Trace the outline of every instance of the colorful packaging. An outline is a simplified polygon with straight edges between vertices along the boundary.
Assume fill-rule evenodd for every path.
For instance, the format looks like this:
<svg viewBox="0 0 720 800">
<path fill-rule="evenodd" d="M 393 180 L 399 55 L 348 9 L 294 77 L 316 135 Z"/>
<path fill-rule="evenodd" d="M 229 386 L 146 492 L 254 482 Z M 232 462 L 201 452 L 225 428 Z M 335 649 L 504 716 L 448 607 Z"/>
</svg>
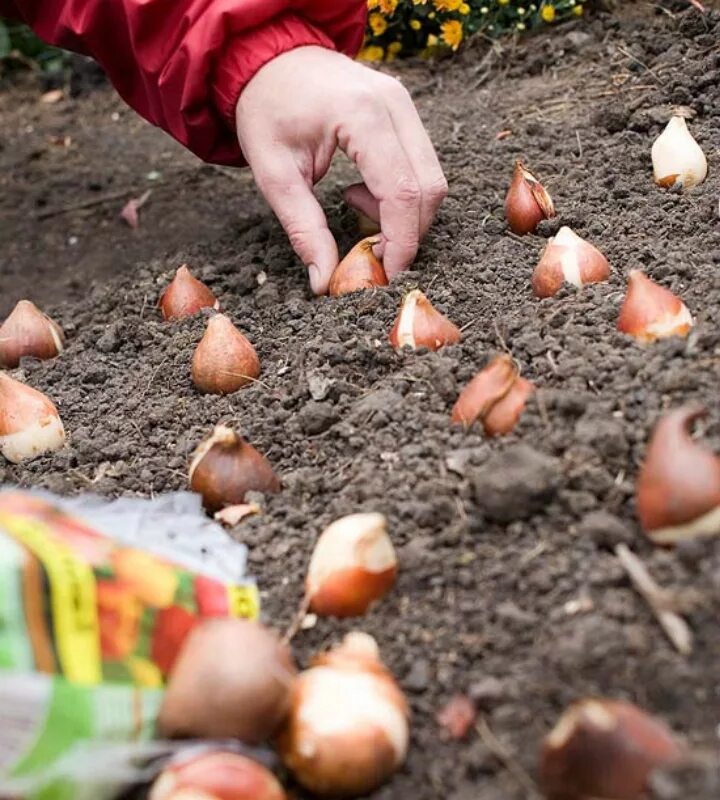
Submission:
<svg viewBox="0 0 720 800">
<path fill-rule="evenodd" d="M 46 495 L 0 491 L 0 798 L 13 791 L 10 778 L 38 775 L 80 743 L 146 740 L 152 737 L 155 717 L 162 698 L 162 687 L 186 636 L 202 618 L 229 616 L 257 619 L 260 603 L 255 582 L 244 575 L 246 550 L 203 514 L 197 494 L 178 493 L 151 500 L 128 498 L 112 501 L 84 497 L 66 500 Z"/>
</svg>

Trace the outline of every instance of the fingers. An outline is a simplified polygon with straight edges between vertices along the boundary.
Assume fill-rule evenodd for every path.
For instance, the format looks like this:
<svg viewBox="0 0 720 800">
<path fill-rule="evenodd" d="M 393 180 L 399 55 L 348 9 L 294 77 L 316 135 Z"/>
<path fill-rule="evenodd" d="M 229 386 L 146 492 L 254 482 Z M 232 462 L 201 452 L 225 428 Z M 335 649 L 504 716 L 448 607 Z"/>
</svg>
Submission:
<svg viewBox="0 0 720 800">
<path fill-rule="evenodd" d="M 338 252 L 336 243 L 329 229 L 325 215 L 312 190 L 310 183 L 302 174 L 290 151 L 273 149 L 264 151 L 261 157 L 252 163 L 253 174 L 258 187 L 282 225 L 297 255 L 307 267 L 311 288 L 315 294 L 323 294 L 327 292 L 329 280 L 338 262 Z"/>
<path fill-rule="evenodd" d="M 437 211 L 447 194 L 448 186 L 434 148 L 410 95 L 400 82 L 388 77 L 388 108 L 399 140 L 412 166 L 421 193 L 420 218 L 420 237 L 423 238 L 429 229 Z"/>
<path fill-rule="evenodd" d="M 363 183 L 358 183 L 349 186 L 344 190 L 343 194 L 346 204 L 350 206 L 360 213 L 364 214 L 375 222 L 379 222 L 380 218 L 379 206 L 378 202 Z"/>
<path fill-rule="evenodd" d="M 414 259 L 419 245 L 421 192 L 411 165 L 400 142 L 384 103 L 373 94 L 369 94 L 350 117 L 348 123 L 339 132 L 339 144 L 356 164 L 370 193 L 377 201 L 384 243 L 383 264 L 389 278 L 410 267 Z"/>
</svg>

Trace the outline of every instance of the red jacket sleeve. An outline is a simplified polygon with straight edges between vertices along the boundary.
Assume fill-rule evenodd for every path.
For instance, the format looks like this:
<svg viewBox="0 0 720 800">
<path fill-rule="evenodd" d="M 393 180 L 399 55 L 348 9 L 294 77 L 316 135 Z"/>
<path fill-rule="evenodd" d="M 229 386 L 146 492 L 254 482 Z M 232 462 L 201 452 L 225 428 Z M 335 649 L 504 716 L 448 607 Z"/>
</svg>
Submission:
<svg viewBox="0 0 720 800">
<path fill-rule="evenodd" d="M 159 126 L 207 162 L 236 165 L 244 163 L 235 135 L 234 109 L 242 89 L 259 68 L 275 56 L 301 45 L 319 45 L 355 55 L 363 39 L 367 0 L 0 0 L 0 14 L 24 20 L 47 42 L 92 56 L 101 64 L 121 96 L 146 119 Z"/>
</svg>

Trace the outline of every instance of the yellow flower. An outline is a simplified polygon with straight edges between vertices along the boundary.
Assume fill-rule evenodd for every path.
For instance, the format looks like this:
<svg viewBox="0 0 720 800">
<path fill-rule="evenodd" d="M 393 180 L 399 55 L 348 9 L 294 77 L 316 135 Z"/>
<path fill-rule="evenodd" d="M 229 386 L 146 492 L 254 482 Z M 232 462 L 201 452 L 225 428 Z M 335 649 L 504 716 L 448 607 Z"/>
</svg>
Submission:
<svg viewBox="0 0 720 800">
<path fill-rule="evenodd" d="M 458 9 L 462 3 L 462 0 L 433 0 L 433 3 L 437 10 L 442 11 L 454 11 Z"/>
<path fill-rule="evenodd" d="M 544 5 L 541 10 L 541 16 L 543 20 L 547 23 L 551 23 L 555 20 L 556 14 L 555 8 L 551 5 Z"/>
<path fill-rule="evenodd" d="M 396 9 L 398 4 L 398 0 L 380 0 L 379 6 L 381 10 L 385 15 L 390 16 L 394 13 Z"/>
<path fill-rule="evenodd" d="M 471 9 L 470 8 L 469 4 L 465 2 L 462 2 L 458 9 L 459 13 L 463 15 L 465 15 L 469 14 Z"/>
<path fill-rule="evenodd" d="M 441 26 L 443 41 L 454 50 L 457 50 L 463 38 L 463 30 L 462 23 L 457 20 L 447 20 Z"/>
<path fill-rule="evenodd" d="M 427 2 L 427 0 L 413 0 L 413 4 L 416 5 L 425 5 Z"/>
<path fill-rule="evenodd" d="M 577 16 L 581 16 L 583 13 L 583 7 L 580 5 L 578 5 L 573 8 L 573 13 Z"/>
<path fill-rule="evenodd" d="M 371 13 L 368 21 L 372 31 L 375 36 L 380 36 L 386 31 L 388 23 L 386 19 L 379 13 Z"/>
<path fill-rule="evenodd" d="M 370 45 L 363 48 L 358 54 L 357 58 L 362 61 L 381 61 L 384 55 L 384 51 L 382 47 L 375 45 Z"/>
<path fill-rule="evenodd" d="M 420 30 L 422 26 L 420 21 L 416 19 L 412 19 L 409 24 L 410 24 L 410 27 L 414 30 Z"/>
<path fill-rule="evenodd" d="M 402 43 L 397 41 L 389 44 L 387 48 L 387 61 L 393 61 L 402 48 Z"/>
<path fill-rule="evenodd" d="M 509 4 L 510 0 L 498 0 L 498 5 L 502 6 L 506 6 Z"/>
<path fill-rule="evenodd" d="M 427 38 L 427 47 L 433 47 L 437 46 L 438 42 L 439 41 L 437 36 L 433 34 L 429 34 Z"/>
</svg>

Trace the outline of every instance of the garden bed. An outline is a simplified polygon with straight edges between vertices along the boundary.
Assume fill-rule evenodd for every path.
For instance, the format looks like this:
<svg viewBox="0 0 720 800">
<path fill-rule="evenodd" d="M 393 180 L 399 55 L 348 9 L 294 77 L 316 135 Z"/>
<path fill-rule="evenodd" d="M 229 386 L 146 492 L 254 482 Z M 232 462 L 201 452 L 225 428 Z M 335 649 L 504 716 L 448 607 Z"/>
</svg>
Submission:
<svg viewBox="0 0 720 800">
<path fill-rule="evenodd" d="M 265 499 L 262 516 L 244 520 L 232 534 L 248 544 L 267 623 L 283 629 L 298 608 L 307 558 L 319 531 L 334 518 L 360 509 L 386 513 L 401 564 L 397 588 L 357 625 L 373 634 L 411 701 L 413 741 L 406 766 L 375 798 L 511 800 L 530 796 L 517 780 L 518 767 L 534 775 L 539 743 L 568 702 L 591 693 L 629 698 L 664 718 L 698 748 L 717 751 L 720 716 L 720 541 L 703 541 L 662 552 L 647 543 L 633 509 L 634 482 L 651 427 L 662 410 L 698 400 L 711 410 L 701 429 L 708 444 L 720 452 L 720 219 L 720 14 L 668 14 L 642 4 L 627 4 L 619 17 L 601 17 L 488 54 L 477 47 L 444 64 L 390 64 L 412 90 L 447 171 L 451 193 L 412 270 L 386 289 L 333 299 L 314 299 L 281 231 L 257 198 L 248 178 L 205 167 L 135 117 L 105 88 L 49 107 L 37 104 L 37 89 L 27 83 L 0 94 L 0 282 L 0 316 L 26 295 L 40 304 L 67 330 L 69 347 L 58 361 L 23 363 L 25 379 L 55 400 L 71 439 L 65 450 L 20 467 L 0 465 L 0 481 L 64 492 L 150 495 L 186 487 L 187 455 L 215 422 L 231 422 L 267 455 L 283 479 L 283 493 Z M 192 387 L 188 367 L 205 319 L 165 324 L 154 307 L 160 290 L 183 260 L 213 288 L 226 311 L 255 344 L 263 367 L 260 383 L 228 397 L 200 396 Z M 489 442 L 477 427 L 465 434 L 448 423 L 456 393 L 491 355 L 507 347 L 539 389 L 513 435 Z M 698 322 L 688 339 L 670 339 L 643 349 L 615 329 L 628 272 L 637 267 L 682 296 Z M 602 248 L 614 270 L 609 282 L 537 301 L 528 280 L 545 241 L 563 223 Z M 697 114 L 689 125 L 710 160 L 705 184 L 682 196 L 653 186 L 649 148 L 677 104 Z M 464 331 L 463 343 L 435 352 L 393 352 L 387 340 L 402 294 L 417 285 Z M 611 551 L 619 541 L 632 547 L 663 586 L 673 590 L 694 635 L 693 653 L 684 657 L 673 649 Z M 543 178 L 560 216 L 541 225 L 541 236 L 515 237 L 506 231 L 502 206 L 514 159 L 521 156 Z M 476 731 L 463 742 L 443 742 L 434 715 L 450 695 L 468 691 L 513 762 L 510 770 Z M 340 162 L 319 190 L 344 250 L 357 236 L 339 193 L 352 170 Z M 86 198 L 155 186 L 136 233 L 116 220 L 122 199 L 71 211 Z M 354 625 L 323 619 L 294 641 L 299 663 Z M 698 785 L 665 782 L 663 798 L 718 797 Z"/>
</svg>

